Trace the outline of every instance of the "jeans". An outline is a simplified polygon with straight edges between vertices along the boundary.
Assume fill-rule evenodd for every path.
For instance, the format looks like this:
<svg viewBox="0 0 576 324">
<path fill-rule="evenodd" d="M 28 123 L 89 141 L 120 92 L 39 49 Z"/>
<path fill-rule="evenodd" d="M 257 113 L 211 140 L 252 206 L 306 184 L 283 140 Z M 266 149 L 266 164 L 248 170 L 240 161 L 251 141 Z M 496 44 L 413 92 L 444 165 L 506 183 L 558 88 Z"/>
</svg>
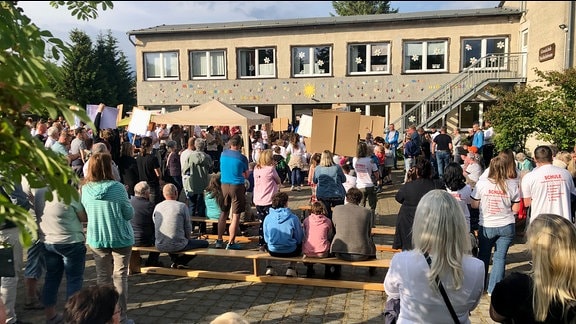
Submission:
<svg viewBox="0 0 576 324">
<path fill-rule="evenodd" d="M 375 213 L 375 211 L 377 204 L 377 198 L 376 189 L 373 185 L 372 187 L 368 187 L 359 189 L 363 194 L 363 196 L 361 202 L 361 206 L 366 207 L 366 203 L 368 202 L 368 204 L 371 210 Z"/>
<path fill-rule="evenodd" d="M 443 178 L 443 174 L 446 167 L 450 162 L 450 152 L 448 151 L 436 151 L 435 154 L 436 156 L 437 170 L 439 178 Z"/>
<path fill-rule="evenodd" d="M 169 253 L 172 262 L 178 265 L 187 265 L 196 255 L 190 255 L 175 253 Z M 186 251 L 199 248 L 207 248 L 209 245 L 208 241 L 204 240 L 193 239 L 189 239 L 187 245 L 180 251 Z"/>
<path fill-rule="evenodd" d="M 515 224 L 512 223 L 507 225 L 499 227 L 486 227 L 480 226 L 479 233 L 479 259 L 483 261 L 485 266 L 485 278 L 488 278 L 488 271 L 492 246 L 494 249 L 492 270 L 489 277 L 487 292 L 491 294 L 496 284 L 504 278 L 507 252 L 515 236 Z"/>
<path fill-rule="evenodd" d="M 45 254 L 46 270 L 45 283 L 43 288 L 42 297 L 43 304 L 48 307 L 56 305 L 58 298 L 58 292 L 62 279 L 63 274 L 66 273 L 66 299 L 82 288 L 83 284 L 83 277 L 85 268 L 86 246 L 83 241 L 78 243 L 62 244 L 55 244 L 45 243 Z"/>
<path fill-rule="evenodd" d="M 206 217 L 206 207 L 204 199 L 204 193 L 195 194 L 191 192 L 187 193 L 190 216 Z M 200 222 L 199 226 L 201 233 L 206 233 L 206 223 Z M 196 224 L 196 222 L 192 222 L 193 229 Z"/>
<path fill-rule="evenodd" d="M 302 185 L 302 181 L 303 181 L 302 177 L 302 173 L 300 168 L 297 168 L 295 167 L 291 169 L 291 185 L 294 186 L 298 186 Z"/>
<path fill-rule="evenodd" d="M 44 272 L 46 267 L 45 264 L 45 246 L 43 241 L 37 240 L 33 244 L 27 251 L 27 259 L 24 271 L 24 277 L 39 280 Z"/>
<path fill-rule="evenodd" d="M 97 284 L 101 285 L 106 284 L 113 284 L 119 294 L 119 299 L 118 303 L 120 307 L 121 315 L 121 322 L 125 322 L 127 318 L 127 305 L 128 283 L 128 267 L 132 249 L 132 245 L 127 247 L 115 248 L 92 248 L 94 258 L 97 277 Z"/>
<path fill-rule="evenodd" d="M 14 277 L 2 277 L 0 280 L 0 296 L 5 306 L 6 312 L 6 323 L 16 323 L 17 319 L 15 308 L 19 276 L 23 265 L 23 249 L 19 239 L 19 229 L 16 227 L 0 230 L 0 242 L 6 242 L 11 244 L 13 248 L 15 275 Z"/>
</svg>

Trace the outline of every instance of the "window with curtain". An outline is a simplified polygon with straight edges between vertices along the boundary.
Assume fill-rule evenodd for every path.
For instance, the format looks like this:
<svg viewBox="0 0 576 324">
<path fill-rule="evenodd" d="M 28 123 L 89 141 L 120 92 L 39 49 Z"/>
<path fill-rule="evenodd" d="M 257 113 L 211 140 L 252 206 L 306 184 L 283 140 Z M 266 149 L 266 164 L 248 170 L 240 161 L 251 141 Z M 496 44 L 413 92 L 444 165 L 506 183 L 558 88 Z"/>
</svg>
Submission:
<svg viewBox="0 0 576 324">
<path fill-rule="evenodd" d="M 191 79 L 204 78 L 217 78 L 221 79 L 226 77 L 226 69 L 225 50 L 216 50 L 214 51 L 194 51 L 190 52 L 191 68 Z"/>
<path fill-rule="evenodd" d="M 238 63 L 239 75 L 241 78 L 254 77 L 274 77 L 276 69 L 275 62 L 275 48 L 256 48 L 254 49 L 240 49 L 238 52 Z"/>
<path fill-rule="evenodd" d="M 144 53 L 145 69 L 145 80 L 176 80 L 179 78 L 178 59 L 178 52 L 157 52 L 153 53 Z"/>
<path fill-rule="evenodd" d="M 332 50 L 330 46 L 325 46 L 321 47 L 292 47 L 292 70 L 295 77 L 306 76 L 324 76 L 329 75 L 333 72 L 331 70 Z"/>
<path fill-rule="evenodd" d="M 381 73 L 389 73 L 389 69 L 388 60 L 390 47 L 388 43 L 376 43 L 372 44 L 367 44 L 349 45 L 348 70 L 349 74 L 365 74 L 370 73 L 374 74 Z"/>
<path fill-rule="evenodd" d="M 507 37 L 489 37 L 485 38 L 471 38 L 462 40 L 462 60 L 461 64 L 464 69 L 474 65 L 474 68 L 506 68 L 506 61 L 502 54 L 508 53 L 509 41 Z"/>
<path fill-rule="evenodd" d="M 404 72 L 410 73 L 411 72 L 416 72 L 420 73 L 425 72 L 447 72 L 447 56 L 448 42 L 445 40 L 436 40 L 434 41 L 406 42 L 404 43 L 403 68 Z"/>
</svg>

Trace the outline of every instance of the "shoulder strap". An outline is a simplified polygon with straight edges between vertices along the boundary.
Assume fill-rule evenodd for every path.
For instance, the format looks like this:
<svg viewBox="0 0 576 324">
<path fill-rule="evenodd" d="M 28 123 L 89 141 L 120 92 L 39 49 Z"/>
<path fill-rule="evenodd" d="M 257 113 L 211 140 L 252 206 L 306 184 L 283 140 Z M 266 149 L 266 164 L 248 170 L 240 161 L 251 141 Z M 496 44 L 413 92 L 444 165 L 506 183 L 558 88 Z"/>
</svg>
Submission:
<svg viewBox="0 0 576 324">
<path fill-rule="evenodd" d="M 448 308 L 453 319 L 455 324 L 460 324 L 460 322 L 453 308 L 445 290 L 443 286 L 438 277 L 436 277 L 436 282 L 441 293 L 445 303 Z M 429 266 L 431 266 L 431 259 L 427 252 L 424 255 Z"/>
</svg>

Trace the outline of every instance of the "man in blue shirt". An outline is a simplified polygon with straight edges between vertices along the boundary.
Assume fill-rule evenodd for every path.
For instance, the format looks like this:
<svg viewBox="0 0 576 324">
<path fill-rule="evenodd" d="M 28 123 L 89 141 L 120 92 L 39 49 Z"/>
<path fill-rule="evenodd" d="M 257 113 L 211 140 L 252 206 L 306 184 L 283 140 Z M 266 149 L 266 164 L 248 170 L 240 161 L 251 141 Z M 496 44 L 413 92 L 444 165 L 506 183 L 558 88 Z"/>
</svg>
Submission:
<svg viewBox="0 0 576 324">
<path fill-rule="evenodd" d="M 226 221 L 231 209 L 232 217 L 229 232 L 230 239 L 226 249 L 241 249 L 240 245 L 235 242 L 236 233 L 239 227 L 239 222 L 240 214 L 245 210 L 246 200 L 246 192 L 245 183 L 248 173 L 248 160 L 241 152 L 243 145 L 242 135 L 236 134 L 229 139 L 230 148 L 222 152 L 220 159 L 221 181 L 222 191 L 225 205 L 218 223 L 218 237 L 215 248 L 223 248 L 223 236 L 226 226 Z"/>
<path fill-rule="evenodd" d="M 480 129 L 479 122 L 474 122 L 473 127 L 474 134 L 473 137 L 472 142 L 472 146 L 476 146 L 478 149 L 478 154 L 482 155 L 482 148 L 484 144 L 484 135 L 482 130 Z"/>
<path fill-rule="evenodd" d="M 395 130 L 395 126 L 392 122 L 389 126 L 385 136 L 385 142 L 390 144 L 390 149 L 391 149 L 393 153 L 394 165 L 394 169 L 398 169 L 397 164 L 397 158 L 396 153 L 398 146 L 399 132 Z"/>
</svg>

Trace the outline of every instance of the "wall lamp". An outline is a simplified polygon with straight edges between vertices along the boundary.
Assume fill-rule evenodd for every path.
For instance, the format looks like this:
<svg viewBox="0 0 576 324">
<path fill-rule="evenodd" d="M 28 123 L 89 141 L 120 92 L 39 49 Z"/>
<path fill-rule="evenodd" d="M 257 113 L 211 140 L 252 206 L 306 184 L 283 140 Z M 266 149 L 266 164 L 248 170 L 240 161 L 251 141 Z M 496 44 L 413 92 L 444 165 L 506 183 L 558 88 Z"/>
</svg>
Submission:
<svg viewBox="0 0 576 324">
<path fill-rule="evenodd" d="M 565 32 L 569 32 L 567 31 L 569 30 L 567 25 L 565 24 L 560 24 L 558 27 Z"/>
</svg>

